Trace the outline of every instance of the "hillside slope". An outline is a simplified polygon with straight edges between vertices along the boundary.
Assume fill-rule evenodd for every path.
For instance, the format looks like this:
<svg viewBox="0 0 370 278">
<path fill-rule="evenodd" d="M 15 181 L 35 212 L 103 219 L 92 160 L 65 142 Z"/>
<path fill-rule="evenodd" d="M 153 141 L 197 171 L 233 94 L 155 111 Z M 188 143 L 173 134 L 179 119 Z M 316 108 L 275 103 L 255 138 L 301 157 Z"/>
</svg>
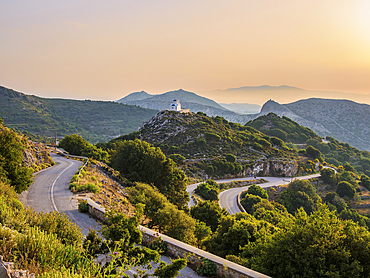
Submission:
<svg viewBox="0 0 370 278">
<path fill-rule="evenodd" d="M 322 137 L 330 136 L 339 141 L 347 143 L 361 150 L 365 150 L 370 151 L 370 140 L 368 139 L 370 134 L 370 105 L 356 103 L 352 101 L 344 100 L 315 99 L 307 99 L 287 104 L 280 104 L 272 100 L 267 101 L 263 106 L 260 113 L 247 115 L 244 119 L 247 120 L 248 118 L 255 119 L 261 116 L 269 114 L 271 112 L 281 117 L 284 116 L 312 130 Z"/>
<path fill-rule="evenodd" d="M 313 99 L 302 100 L 292 103 L 283 105 L 300 117 L 305 119 L 309 119 L 313 122 L 324 127 L 329 133 L 317 131 L 318 135 L 324 136 L 328 135 L 340 141 L 346 142 L 358 148 L 365 150 L 370 150 L 370 105 L 362 104 L 347 100 L 337 100 L 321 99 L 311 98 Z"/>
<path fill-rule="evenodd" d="M 202 113 L 180 113 L 172 111 L 162 111 L 148 121 L 143 124 L 139 131 L 132 134 L 114 139 L 110 143 L 128 139 L 138 138 L 161 148 L 163 152 L 167 155 L 175 153 L 180 154 L 188 158 L 195 158 L 214 157 L 232 154 L 238 157 L 259 157 L 258 151 L 265 154 L 277 157 L 290 155 L 289 150 L 282 148 L 284 146 L 276 146 L 276 143 L 271 138 L 251 127 L 241 125 L 237 123 L 229 122 L 223 118 L 218 116 L 214 117 L 209 117 Z"/>
<path fill-rule="evenodd" d="M 105 142 L 115 137 L 137 130 L 143 121 L 150 119 L 158 111 L 112 102 L 100 101 L 61 99 L 48 99 L 24 94 L 4 87 L 0 87 L 0 115 L 6 125 L 12 128 L 16 128 L 21 131 L 28 131 L 37 135 L 54 136 L 56 131 L 59 138 L 69 134 L 79 134 L 92 143 L 101 142 Z"/>
<path fill-rule="evenodd" d="M 285 116 L 280 117 L 271 112 L 266 115 L 263 115 L 253 120 L 246 123 L 246 126 L 250 126 L 270 136 L 275 136 L 287 142 L 291 142 L 299 144 L 304 144 L 310 139 L 321 139 L 318 135 L 310 129 L 301 125 L 296 122 Z"/>
</svg>

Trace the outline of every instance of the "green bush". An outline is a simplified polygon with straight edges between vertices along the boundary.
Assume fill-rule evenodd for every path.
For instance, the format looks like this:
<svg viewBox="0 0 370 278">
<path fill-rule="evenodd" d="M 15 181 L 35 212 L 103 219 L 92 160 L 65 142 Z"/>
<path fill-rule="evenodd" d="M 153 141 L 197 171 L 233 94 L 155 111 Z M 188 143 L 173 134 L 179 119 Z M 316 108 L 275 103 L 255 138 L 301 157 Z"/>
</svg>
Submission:
<svg viewBox="0 0 370 278">
<path fill-rule="evenodd" d="M 346 196 L 352 199 L 354 196 L 356 192 L 355 188 L 349 182 L 345 181 L 342 181 L 339 183 L 338 184 L 336 192 L 340 197 L 342 197 Z"/>
<path fill-rule="evenodd" d="M 218 187 L 217 182 L 215 186 L 213 183 L 209 183 L 208 181 L 205 183 L 203 183 L 198 186 L 194 191 L 196 194 L 200 195 L 203 199 L 212 201 L 214 200 L 218 201 Z"/>
<path fill-rule="evenodd" d="M 253 195 L 258 196 L 264 199 L 268 199 L 268 195 L 267 191 L 261 188 L 260 186 L 254 184 L 250 186 L 243 196 L 243 198 L 245 194 L 249 194 Z"/>
<path fill-rule="evenodd" d="M 158 251 L 158 253 L 162 254 L 163 253 L 167 252 L 168 248 L 166 242 L 159 236 L 160 237 L 156 237 L 149 243 L 149 247 L 150 249 Z"/>
<path fill-rule="evenodd" d="M 88 208 L 89 208 L 87 200 L 83 200 L 80 204 L 79 202 L 78 208 L 79 212 L 84 213 L 88 212 Z"/>
<path fill-rule="evenodd" d="M 197 273 L 202 276 L 212 276 L 216 274 L 216 266 L 213 262 L 206 258 L 202 258 L 196 270 Z"/>
</svg>

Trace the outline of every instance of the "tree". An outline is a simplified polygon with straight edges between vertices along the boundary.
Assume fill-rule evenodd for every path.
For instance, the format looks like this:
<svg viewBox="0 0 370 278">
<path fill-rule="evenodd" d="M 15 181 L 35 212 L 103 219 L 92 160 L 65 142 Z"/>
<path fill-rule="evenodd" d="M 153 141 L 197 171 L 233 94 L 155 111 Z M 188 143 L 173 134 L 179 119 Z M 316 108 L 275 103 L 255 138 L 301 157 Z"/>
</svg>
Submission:
<svg viewBox="0 0 370 278">
<path fill-rule="evenodd" d="M 347 205 L 340 197 L 336 192 L 330 192 L 326 194 L 323 200 L 328 206 L 330 208 L 331 208 L 330 204 L 335 206 L 335 208 L 339 214 L 342 210 L 346 210 L 347 209 Z"/>
<path fill-rule="evenodd" d="M 59 143 L 59 146 L 68 152 L 73 155 L 82 155 L 82 151 L 87 147 L 89 143 L 83 138 L 81 136 L 74 134 L 70 135 L 66 135 Z"/>
<path fill-rule="evenodd" d="M 254 205 L 258 204 L 259 203 L 263 200 L 260 196 L 249 194 L 245 194 L 241 201 L 240 202 L 243 207 L 249 214 L 253 214 L 254 212 L 254 208 L 253 210 Z"/>
<path fill-rule="evenodd" d="M 182 210 L 180 210 L 174 205 L 168 202 L 164 207 L 157 212 L 157 218 L 159 221 L 159 225 L 160 231 L 169 236 L 179 240 L 188 244 L 195 244 L 195 236 L 194 236 L 196 225 L 196 220 L 191 217 Z"/>
<path fill-rule="evenodd" d="M 363 174 L 363 176 L 362 174 L 360 178 L 361 182 L 361 185 L 365 187 L 366 189 L 370 190 L 370 179 L 367 175 Z"/>
<path fill-rule="evenodd" d="M 347 171 L 354 172 L 355 170 L 348 162 L 346 163 L 345 163 L 343 167 L 345 171 Z"/>
<path fill-rule="evenodd" d="M 117 147 L 113 153 L 111 159 L 112 167 L 119 171 L 120 173 L 131 181 L 136 182 L 142 182 L 152 184 L 158 188 L 160 192 L 164 194 L 171 202 L 181 208 L 185 208 L 189 200 L 189 195 L 186 190 L 186 179 L 185 175 L 181 170 L 177 169 L 175 164 L 171 159 L 167 159 L 166 157 L 159 148 L 152 147 L 149 143 L 136 139 L 133 141 L 126 141 L 117 143 Z"/>
<path fill-rule="evenodd" d="M 322 161 L 322 156 L 320 151 L 314 147 L 310 145 L 306 148 L 306 153 L 307 155 L 313 157 L 311 158 L 317 159 L 321 161 Z"/>
<path fill-rule="evenodd" d="M 320 204 L 317 211 L 314 211 L 310 216 L 302 209 L 298 210 L 295 220 L 289 229 L 282 229 L 275 232 L 272 236 L 258 239 L 254 245 L 247 245 L 244 249 L 242 254 L 244 265 L 255 270 L 274 277 L 368 277 L 370 273 L 370 233 L 364 228 L 359 226 L 351 221 L 345 221 L 338 219 L 334 212 L 329 211 L 327 206 Z"/>
<path fill-rule="evenodd" d="M 21 193 L 22 191 L 27 190 L 32 182 L 32 169 L 24 165 L 23 161 L 23 152 L 26 147 L 26 140 L 27 139 L 23 138 L 14 131 L 0 124 L 0 179 L 4 182 L 8 182 L 12 186 L 13 186 L 17 193 Z"/>
<path fill-rule="evenodd" d="M 263 188 L 257 185 L 254 184 L 250 186 L 246 192 L 246 194 L 249 194 L 258 196 L 264 199 L 268 199 L 268 194 L 266 190 L 262 189 Z"/>
<path fill-rule="evenodd" d="M 344 197 L 346 196 L 350 198 L 351 199 L 353 198 L 356 192 L 355 188 L 349 182 L 345 181 L 341 181 L 340 183 L 339 181 L 336 192 L 340 197 Z"/>
<path fill-rule="evenodd" d="M 234 163 L 236 162 L 236 158 L 235 155 L 231 154 L 227 154 L 225 157 L 226 161 Z"/>
<path fill-rule="evenodd" d="M 263 238 L 275 231 L 276 228 L 272 225 L 262 220 L 257 220 L 251 215 L 244 213 L 238 213 L 236 214 L 222 217 L 218 228 L 216 232 L 204 242 L 204 244 L 208 251 L 219 256 L 224 257 L 227 255 L 239 255 L 242 247 L 254 242 L 259 238 Z"/>
<path fill-rule="evenodd" d="M 271 137 L 271 142 L 275 145 L 281 147 L 285 146 L 285 145 L 284 141 L 277 137 Z"/>
<path fill-rule="evenodd" d="M 201 183 L 194 191 L 196 194 L 200 195 L 203 199 L 213 201 L 217 201 L 219 200 L 218 195 L 218 184 L 215 185 L 206 181 L 205 183 Z"/>
<path fill-rule="evenodd" d="M 321 179 L 326 183 L 330 185 L 336 185 L 337 182 L 335 172 L 333 169 L 329 168 L 322 168 L 320 172 L 321 176 Z"/>
<path fill-rule="evenodd" d="M 111 269 L 107 274 L 111 274 L 112 270 L 115 274 L 117 268 L 120 267 L 121 274 L 133 267 L 141 267 L 148 268 L 148 265 L 153 261 L 157 263 L 159 262 L 160 256 L 158 252 L 145 247 L 138 246 L 142 240 L 142 234 L 139 228 L 139 224 L 143 211 L 143 205 L 138 205 L 134 216 L 129 217 L 122 213 L 112 210 L 107 212 L 106 214 L 109 225 L 104 225 L 102 229 L 102 234 L 106 240 L 102 244 L 102 251 L 112 253 L 112 260 L 105 265 L 109 265 Z M 169 266 L 165 263 L 161 263 L 159 268 L 154 271 L 157 277 L 166 278 L 177 277 L 178 271 L 186 266 L 186 259 L 179 259 L 173 261 Z"/>
<path fill-rule="evenodd" d="M 175 163 L 179 165 L 183 165 L 184 163 L 185 157 L 179 154 L 172 154 L 167 157 L 170 158 L 175 162 Z"/>
<path fill-rule="evenodd" d="M 271 202 L 265 199 L 262 199 L 262 201 L 258 203 L 253 206 L 253 216 L 258 220 L 263 220 L 277 227 L 281 228 L 285 228 L 285 229 L 291 225 L 291 223 L 293 216 L 289 214 L 287 210 L 284 206 L 279 203 L 275 202 Z"/>
<path fill-rule="evenodd" d="M 344 171 L 344 172 L 340 174 L 340 181 L 346 181 L 353 185 L 353 186 L 357 186 L 357 183 L 355 179 L 355 175 L 351 172 L 347 171 Z"/>
<path fill-rule="evenodd" d="M 303 207 L 307 213 L 311 213 L 315 208 L 317 202 L 321 200 L 319 196 L 317 195 L 316 191 L 310 182 L 306 180 L 295 180 L 289 184 L 287 189 L 282 192 L 278 201 L 280 203 L 284 205 L 287 209 L 289 213 L 294 214 L 298 208 Z"/>
<path fill-rule="evenodd" d="M 106 162 L 108 162 L 108 158 L 109 158 L 108 152 L 101 149 L 91 144 L 86 140 L 80 136 L 75 134 L 71 134 L 73 135 L 67 135 L 60 141 L 59 146 L 68 152 L 73 155 L 83 156 L 95 159 L 99 161 Z"/>
<path fill-rule="evenodd" d="M 197 247 L 200 248 L 202 247 L 202 243 L 206 238 L 212 234 L 212 229 L 203 222 L 198 220 L 196 222 L 195 232 L 194 234 L 197 241 Z"/>
<path fill-rule="evenodd" d="M 158 231 L 177 239 L 190 244 L 195 242 L 194 234 L 195 228 L 195 220 L 188 215 L 183 210 L 179 210 L 176 206 L 169 202 L 163 194 L 159 192 L 157 188 L 151 186 L 143 183 L 135 183 L 133 187 L 128 188 L 128 200 L 134 205 L 143 204 L 145 205 L 143 213 L 146 217 L 142 223 L 146 223 L 148 227 L 158 229 Z"/>
<path fill-rule="evenodd" d="M 343 220 L 351 220 L 359 225 L 368 228 L 366 229 L 370 229 L 370 221 L 369 217 L 367 217 L 358 213 L 356 210 L 350 209 L 344 209 L 338 214 L 338 218 L 342 219 Z"/>
<path fill-rule="evenodd" d="M 190 212 L 192 217 L 202 222 L 203 222 L 211 228 L 212 232 L 216 231 L 217 228 L 219 224 L 219 222 L 222 216 L 228 215 L 228 213 L 225 209 L 221 209 L 221 207 L 216 203 L 208 201 L 204 201 L 206 202 L 202 202 L 198 203 L 198 205 L 191 207 Z"/>
</svg>

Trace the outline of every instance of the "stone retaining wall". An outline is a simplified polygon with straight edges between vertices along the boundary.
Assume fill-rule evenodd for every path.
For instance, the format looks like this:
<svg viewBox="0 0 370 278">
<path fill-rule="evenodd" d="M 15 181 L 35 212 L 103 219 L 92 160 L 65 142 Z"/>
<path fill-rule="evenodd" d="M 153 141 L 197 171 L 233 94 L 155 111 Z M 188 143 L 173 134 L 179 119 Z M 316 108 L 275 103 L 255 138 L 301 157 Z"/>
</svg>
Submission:
<svg viewBox="0 0 370 278">
<path fill-rule="evenodd" d="M 35 275 L 27 270 L 18 270 L 14 269 L 14 263 L 10 262 L 4 262 L 2 256 L 0 256 L 0 278 L 35 278 Z"/>
<path fill-rule="evenodd" d="M 216 273 L 218 277 L 239 278 L 268 278 L 270 277 L 265 275 L 244 267 L 202 250 L 162 234 L 142 226 L 139 226 L 140 229 L 143 235 L 143 245 L 147 245 L 156 237 L 160 236 L 167 244 L 168 249 L 167 254 L 171 257 L 177 258 L 180 257 L 182 258 L 187 257 L 190 264 L 194 266 L 198 265 L 202 258 L 207 258 L 216 264 Z M 90 199 L 86 199 L 88 202 L 90 215 L 104 223 L 106 223 L 105 213 L 105 209 Z"/>
</svg>

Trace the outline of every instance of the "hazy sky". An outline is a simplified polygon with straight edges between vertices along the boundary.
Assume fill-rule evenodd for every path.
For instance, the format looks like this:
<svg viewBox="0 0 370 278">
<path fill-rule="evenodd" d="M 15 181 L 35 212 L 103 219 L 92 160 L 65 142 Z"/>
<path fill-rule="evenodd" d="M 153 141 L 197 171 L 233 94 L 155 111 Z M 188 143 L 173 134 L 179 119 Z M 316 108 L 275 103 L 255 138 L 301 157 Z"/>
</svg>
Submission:
<svg viewBox="0 0 370 278">
<path fill-rule="evenodd" d="M 181 88 L 193 92 L 249 86 L 286 84 L 306 89 L 338 91 L 353 93 L 370 93 L 370 0 L 230 0 L 226 1 L 212 0 L 152 0 L 148 1 L 132 0 L 103 1 L 55 0 L 0 0 L 0 85 L 30 94 L 48 97 L 113 100 L 118 99 L 132 92 L 144 90 L 153 95 Z"/>
</svg>

